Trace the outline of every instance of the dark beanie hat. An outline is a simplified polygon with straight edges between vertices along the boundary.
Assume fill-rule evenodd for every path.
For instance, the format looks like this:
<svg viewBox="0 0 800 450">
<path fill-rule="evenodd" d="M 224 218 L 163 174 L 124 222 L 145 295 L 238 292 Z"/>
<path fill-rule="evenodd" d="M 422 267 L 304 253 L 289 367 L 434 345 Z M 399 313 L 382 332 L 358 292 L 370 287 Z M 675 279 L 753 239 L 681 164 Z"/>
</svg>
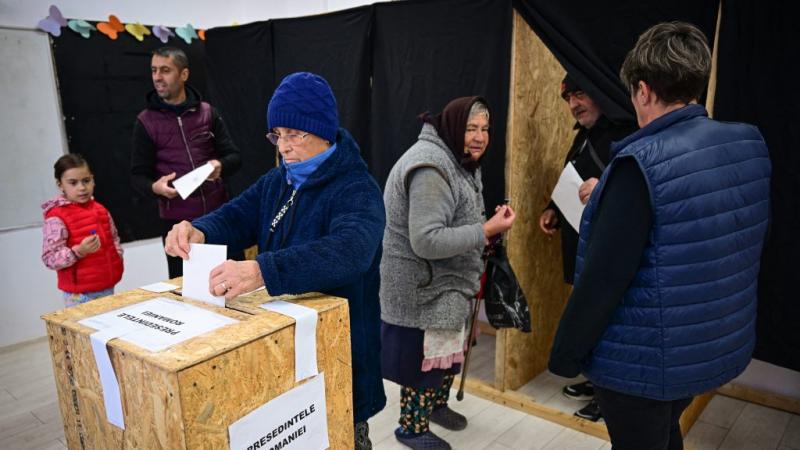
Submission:
<svg viewBox="0 0 800 450">
<path fill-rule="evenodd" d="M 561 97 L 566 100 L 566 96 L 571 93 L 582 90 L 577 84 L 572 77 L 567 73 L 561 83 Z"/>
<path fill-rule="evenodd" d="M 337 112 L 337 104 L 331 88 L 325 79 L 315 74 L 307 72 L 298 72 L 286 76 L 275 91 L 268 105 L 267 112 L 267 125 L 269 130 L 279 127 L 290 128 L 314 134 L 332 143 L 335 142 L 339 124 Z"/>
</svg>

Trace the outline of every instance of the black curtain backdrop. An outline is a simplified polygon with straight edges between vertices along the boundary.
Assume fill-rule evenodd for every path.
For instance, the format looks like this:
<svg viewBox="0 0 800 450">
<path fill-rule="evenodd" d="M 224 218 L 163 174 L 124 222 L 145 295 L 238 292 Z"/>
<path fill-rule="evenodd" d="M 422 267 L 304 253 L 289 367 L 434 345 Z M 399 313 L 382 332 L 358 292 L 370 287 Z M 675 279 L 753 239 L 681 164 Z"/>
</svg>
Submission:
<svg viewBox="0 0 800 450">
<path fill-rule="evenodd" d="M 52 45 L 68 143 L 70 152 L 82 154 L 90 164 L 96 180 L 95 196 L 112 214 L 123 242 L 159 236 L 160 226 L 155 200 L 136 199 L 130 186 L 130 159 L 132 131 L 136 116 L 146 105 L 145 96 L 153 87 L 150 72 L 151 52 L 164 44 L 151 37 L 140 42 L 128 33 L 120 33 L 117 40 L 111 40 L 102 35 L 93 34 L 88 40 L 69 30 L 64 30 L 60 37 L 53 38 Z M 195 39 L 189 46 L 181 40 L 171 39 L 170 45 L 182 48 L 190 59 L 190 83 L 203 94 L 206 88 L 203 42 Z"/>
<path fill-rule="evenodd" d="M 504 195 L 505 134 L 507 118 L 511 49 L 512 13 L 511 0 L 452 0 L 409 1 L 376 4 L 373 46 L 373 79 L 371 121 L 371 168 L 382 187 L 393 164 L 416 140 L 422 125 L 416 116 L 427 110 L 438 114 L 451 99 L 464 96 L 483 95 L 492 109 L 490 145 L 483 162 L 484 199 L 487 213 L 493 211 L 495 205 L 502 203 Z"/>
<path fill-rule="evenodd" d="M 800 103 L 800 93 L 795 86 L 800 52 L 800 40 L 796 36 L 795 17 L 789 13 L 789 1 L 761 2 L 742 0 L 724 0 L 719 40 L 718 74 L 715 104 L 715 119 L 746 122 L 758 126 L 768 145 L 773 166 L 771 195 L 772 221 L 762 259 L 759 283 L 758 340 L 754 357 L 781 366 L 800 371 L 800 333 L 795 322 L 800 316 L 800 305 L 796 288 L 797 266 L 796 259 L 800 251 L 800 239 L 796 236 L 800 226 L 800 153 L 795 149 L 800 141 L 797 107 Z"/>
<path fill-rule="evenodd" d="M 370 34 L 372 25 L 372 7 L 366 6 L 325 15 L 273 21 L 273 48 L 276 87 L 285 76 L 298 71 L 306 71 L 319 74 L 329 82 L 337 100 L 340 124 L 353 135 L 360 147 L 364 158 L 369 165 L 371 153 L 369 140 L 371 56 Z M 266 118 L 266 101 L 263 106 L 263 117 Z M 266 121 L 262 125 L 266 130 Z"/>
<path fill-rule="evenodd" d="M 686 21 L 698 26 L 707 36 L 709 43 L 713 44 L 719 0 L 695 0 L 657 1 L 623 0 L 611 2 L 601 2 L 585 0 L 572 0 L 559 2 L 547 0 L 514 0 L 514 7 L 576 81 L 602 109 L 607 117 L 615 121 L 630 121 L 636 119 L 627 90 L 619 80 L 619 70 L 628 51 L 633 48 L 639 35 L 651 26 L 664 21 Z"/>
<path fill-rule="evenodd" d="M 259 22 L 240 26 L 210 29 L 206 33 L 206 63 L 209 91 L 209 102 L 219 110 L 234 141 L 241 152 L 243 167 L 227 181 L 232 197 L 239 194 L 275 165 L 275 148 L 266 140 L 266 105 L 275 87 L 272 27 L 271 22 Z"/>
</svg>

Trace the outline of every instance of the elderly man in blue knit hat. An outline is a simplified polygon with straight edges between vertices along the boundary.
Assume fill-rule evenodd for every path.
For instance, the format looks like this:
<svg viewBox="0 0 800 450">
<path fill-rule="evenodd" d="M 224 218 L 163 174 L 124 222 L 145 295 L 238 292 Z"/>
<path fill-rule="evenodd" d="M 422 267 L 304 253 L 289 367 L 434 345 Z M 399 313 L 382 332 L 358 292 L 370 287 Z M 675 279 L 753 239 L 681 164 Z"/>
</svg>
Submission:
<svg viewBox="0 0 800 450">
<path fill-rule="evenodd" d="M 350 134 L 339 126 L 336 100 L 327 82 L 318 75 L 302 72 L 287 76 L 274 93 L 267 110 L 268 139 L 276 146 L 282 158 L 280 166 L 269 171 L 243 193 L 212 213 L 190 222 L 178 223 L 167 236 L 165 248 L 168 254 L 189 259 L 189 243 L 225 244 L 237 251 L 258 243 L 259 253 L 255 261 L 227 261 L 210 272 L 209 288 L 213 295 L 225 295 L 226 300 L 264 286 L 270 295 L 320 292 L 348 299 L 351 321 L 354 411 L 356 449 L 370 449 L 367 420 L 384 408 L 386 400 L 381 377 L 379 357 L 380 309 L 378 296 L 381 249 L 385 218 L 381 191 L 360 155 L 359 147 Z"/>
</svg>

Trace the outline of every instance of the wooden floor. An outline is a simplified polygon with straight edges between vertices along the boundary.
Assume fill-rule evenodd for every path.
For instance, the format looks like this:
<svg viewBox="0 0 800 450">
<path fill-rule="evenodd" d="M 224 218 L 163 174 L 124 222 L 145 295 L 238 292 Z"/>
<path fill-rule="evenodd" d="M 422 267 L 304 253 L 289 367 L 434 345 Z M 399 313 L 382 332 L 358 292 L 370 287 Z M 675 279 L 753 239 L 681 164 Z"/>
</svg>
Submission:
<svg viewBox="0 0 800 450">
<path fill-rule="evenodd" d="M 66 448 L 56 400 L 56 393 L 46 340 L 42 340 L 0 349 L 0 450 L 49 450 Z M 603 450 L 612 448 L 608 442 L 468 394 L 462 402 L 455 401 L 455 388 L 451 397 L 451 407 L 468 417 L 471 425 L 464 431 L 450 432 L 433 425 L 433 430 L 447 440 L 456 449 L 497 450 L 521 449 L 576 450 Z M 800 416 L 717 395 L 711 402 L 689 434 L 685 444 L 693 450 L 716 449 L 800 450 Z M 376 450 L 404 449 L 393 436 L 399 414 L 399 386 L 385 381 L 388 400 L 387 407 L 378 415 L 370 420 L 370 435 Z M 541 376 L 521 389 L 548 405 L 570 411 L 582 402 L 571 403 L 559 393 L 564 380 L 550 376 Z M 494 369 L 494 339 L 484 334 L 475 348 L 469 376 L 491 382 Z"/>
</svg>

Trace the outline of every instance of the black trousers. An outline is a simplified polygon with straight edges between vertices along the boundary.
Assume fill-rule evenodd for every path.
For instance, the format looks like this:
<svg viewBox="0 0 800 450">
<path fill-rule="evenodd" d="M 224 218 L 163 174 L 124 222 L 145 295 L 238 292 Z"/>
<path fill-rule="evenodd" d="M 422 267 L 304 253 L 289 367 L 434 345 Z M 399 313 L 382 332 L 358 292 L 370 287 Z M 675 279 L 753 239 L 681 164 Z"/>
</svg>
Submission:
<svg viewBox="0 0 800 450">
<path fill-rule="evenodd" d="M 182 268 L 183 262 L 180 257 L 173 257 L 165 254 L 167 259 L 169 277 L 170 279 L 183 276 Z M 174 225 L 178 224 L 181 221 L 166 220 L 162 218 L 162 244 L 164 244 L 167 235 Z M 229 249 L 228 254 L 228 259 L 239 261 L 244 261 L 244 251 L 232 252 Z"/>
<path fill-rule="evenodd" d="M 683 442 L 679 422 L 681 415 L 694 398 L 688 398 L 670 401 L 659 401 L 625 394 L 599 387 L 595 385 L 595 399 L 598 403 L 607 427 L 611 440 L 613 450 L 683 450 Z"/>
</svg>

